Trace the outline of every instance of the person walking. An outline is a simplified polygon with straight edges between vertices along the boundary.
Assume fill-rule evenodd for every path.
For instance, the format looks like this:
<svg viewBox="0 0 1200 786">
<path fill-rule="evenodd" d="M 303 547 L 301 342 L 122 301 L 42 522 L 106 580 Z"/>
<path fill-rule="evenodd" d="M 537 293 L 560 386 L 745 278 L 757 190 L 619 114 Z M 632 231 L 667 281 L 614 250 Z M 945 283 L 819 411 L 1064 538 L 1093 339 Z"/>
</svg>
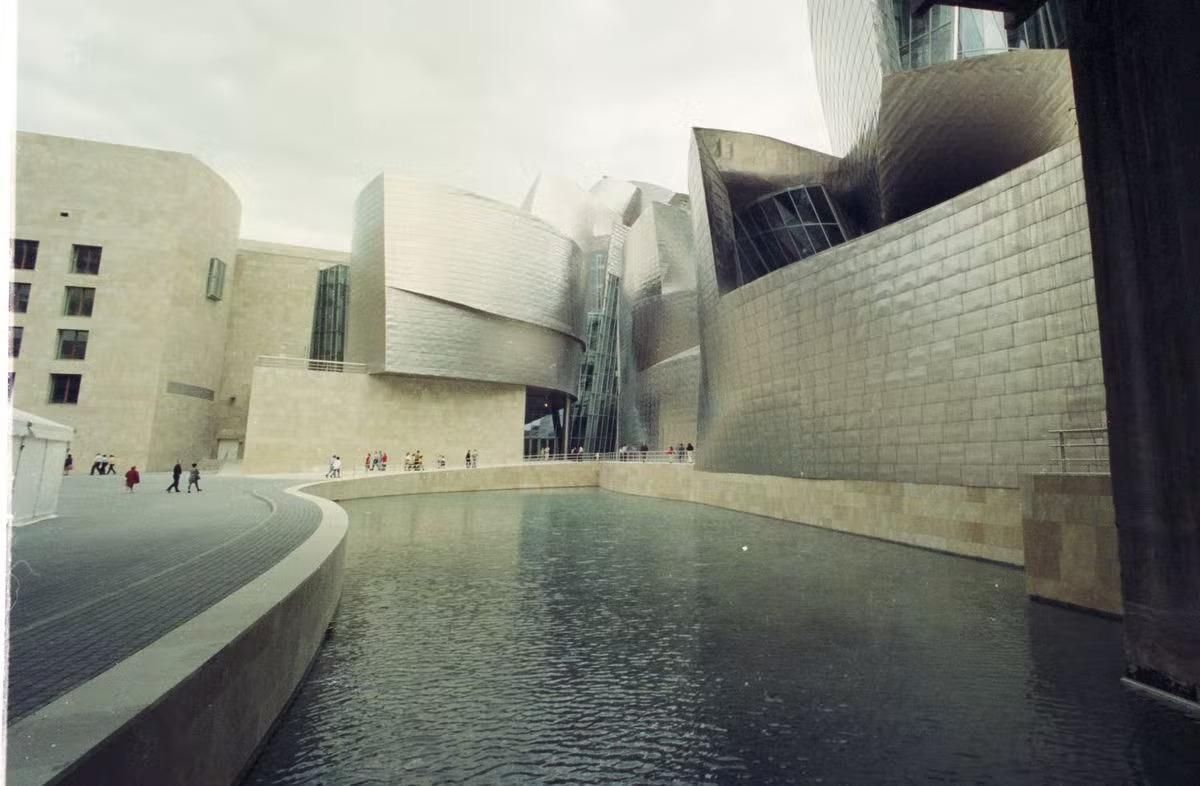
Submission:
<svg viewBox="0 0 1200 786">
<path fill-rule="evenodd" d="M 199 485 L 200 477 L 200 472 L 196 463 L 192 463 L 189 475 L 189 483 L 187 489 L 187 493 L 191 494 L 192 486 L 194 485 L 198 493 L 202 491 Z"/>
<path fill-rule="evenodd" d="M 471 466 L 474 468 L 478 468 L 478 461 L 479 453 L 477 449 L 471 449 Z"/>
<path fill-rule="evenodd" d="M 471 465 L 471 452 L 468 448 L 465 455 L 465 467 L 470 469 Z"/>
<path fill-rule="evenodd" d="M 107 457 L 107 474 L 111 475 L 113 474 L 117 474 L 115 462 L 115 455 L 109 454 Z"/>
<path fill-rule="evenodd" d="M 694 447 L 693 443 L 689 442 L 686 446 L 686 454 L 688 463 L 694 463 Z"/>
<path fill-rule="evenodd" d="M 179 484 L 182 473 L 182 467 L 178 460 L 172 468 L 172 474 L 173 480 L 172 484 L 168 486 L 166 490 L 169 494 L 173 489 L 176 493 L 180 493 Z"/>
<path fill-rule="evenodd" d="M 371 471 L 371 456 L 370 452 L 367 452 L 364 464 L 365 471 Z"/>
<path fill-rule="evenodd" d="M 327 472 L 325 476 L 327 478 L 332 478 L 334 475 L 334 463 L 335 457 L 332 453 L 328 461 L 328 467 Z"/>
<path fill-rule="evenodd" d="M 136 484 L 140 482 L 140 476 L 135 465 L 125 473 L 125 484 L 129 492 L 132 493 Z"/>
<path fill-rule="evenodd" d="M 386 472 L 388 461 L 388 455 L 386 451 L 383 451 L 381 455 L 381 470 Z"/>
<path fill-rule="evenodd" d="M 334 455 L 333 460 L 333 478 L 341 478 L 342 463 L 340 456 Z"/>
<path fill-rule="evenodd" d="M 101 468 L 102 458 L 103 458 L 101 454 L 96 454 L 92 465 L 90 470 L 89 475 L 95 475 Z"/>
<path fill-rule="evenodd" d="M 64 461 L 64 475 L 69 475 L 73 468 L 73 457 L 69 451 Z"/>
</svg>

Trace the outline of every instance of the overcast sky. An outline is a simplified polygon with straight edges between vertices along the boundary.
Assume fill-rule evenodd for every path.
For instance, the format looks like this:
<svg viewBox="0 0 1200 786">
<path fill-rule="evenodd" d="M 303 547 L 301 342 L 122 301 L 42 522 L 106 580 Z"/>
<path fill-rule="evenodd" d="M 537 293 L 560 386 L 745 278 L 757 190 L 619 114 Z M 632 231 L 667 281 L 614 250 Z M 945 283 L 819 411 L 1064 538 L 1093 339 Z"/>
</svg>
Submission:
<svg viewBox="0 0 1200 786">
<path fill-rule="evenodd" d="M 686 192 L 688 128 L 701 125 L 762 133 L 826 151 L 828 145 L 814 82 L 804 0 L 218 0 L 26 0 L 19 5 L 18 122 L 19 129 L 194 153 L 228 180 L 243 201 L 242 237 L 348 250 L 354 197 L 370 179 L 384 169 L 452 185 L 518 204 L 539 172 L 563 175 L 586 187 L 602 176 L 644 180 Z"/>
</svg>

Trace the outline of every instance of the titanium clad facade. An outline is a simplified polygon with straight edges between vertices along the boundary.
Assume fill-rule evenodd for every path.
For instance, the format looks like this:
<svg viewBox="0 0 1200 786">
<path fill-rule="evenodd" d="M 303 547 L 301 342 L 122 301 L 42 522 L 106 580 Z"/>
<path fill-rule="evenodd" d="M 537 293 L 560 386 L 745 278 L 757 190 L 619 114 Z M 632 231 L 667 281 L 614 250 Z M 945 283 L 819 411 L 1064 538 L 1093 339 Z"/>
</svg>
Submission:
<svg viewBox="0 0 1200 786">
<path fill-rule="evenodd" d="M 647 444 L 653 449 L 663 449 L 669 444 L 696 442 L 696 409 L 698 401 L 699 345 L 695 265 L 692 257 L 690 220 L 687 209 L 666 204 L 655 204 L 633 225 L 625 244 L 625 275 L 622 282 L 623 328 L 629 338 L 624 344 L 622 376 L 621 444 Z"/>
<path fill-rule="evenodd" d="M 350 293 L 350 360 L 367 363 L 371 371 L 510 383 L 575 394 L 583 347 L 584 273 L 580 248 L 545 222 L 515 208 L 460 190 L 383 174 L 364 189 L 357 202 Z"/>
<path fill-rule="evenodd" d="M 855 231 L 868 231 L 932 207 L 953 196 L 988 181 L 1076 138 L 1069 64 L 1065 52 L 1027 51 L 1032 47 L 1061 44 L 1063 32 L 1054 9 L 1046 9 L 1010 37 L 1001 13 L 939 5 L 922 17 L 908 17 L 906 0 L 809 0 L 809 13 L 817 81 L 833 151 L 844 159 L 825 184 Z"/>
<path fill-rule="evenodd" d="M 937 207 L 769 274 L 741 288 L 721 294 L 716 275 L 721 255 L 732 253 L 731 209 L 715 160 L 694 141 L 689 174 L 700 303 L 701 361 L 698 468 L 707 471 L 1016 488 L 1019 474 L 1041 470 L 1050 464 L 1049 429 L 1103 426 L 1105 406 L 1087 218 L 1078 143 L 1073 142 Z"/>
</svg>

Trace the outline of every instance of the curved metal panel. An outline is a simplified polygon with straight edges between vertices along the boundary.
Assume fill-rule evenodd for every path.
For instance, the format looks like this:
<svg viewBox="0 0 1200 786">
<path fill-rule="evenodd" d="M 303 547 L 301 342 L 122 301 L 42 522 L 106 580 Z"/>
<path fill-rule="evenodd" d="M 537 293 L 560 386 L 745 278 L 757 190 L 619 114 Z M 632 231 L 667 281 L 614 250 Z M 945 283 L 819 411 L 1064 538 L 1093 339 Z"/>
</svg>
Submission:
<svg viewBox="0 0 1200 786">
<path fill-rule="evenodd" d="M 384 366 L 387 372 L 517 384 L 554 390 L 576 396 L 582 348 L 581 343 L 558 332 L 534 325 L 510 320 L 389 287 L 386 293 L 388 346 Z"/>
<path fill-rule="evenodd" d="M 388 175 L 384 181 L 384 223 L 385 285 L 582 337 L 582 256 L 575 244 L 541 220 L 508 205 L 459 190 Z"/>
</svg>

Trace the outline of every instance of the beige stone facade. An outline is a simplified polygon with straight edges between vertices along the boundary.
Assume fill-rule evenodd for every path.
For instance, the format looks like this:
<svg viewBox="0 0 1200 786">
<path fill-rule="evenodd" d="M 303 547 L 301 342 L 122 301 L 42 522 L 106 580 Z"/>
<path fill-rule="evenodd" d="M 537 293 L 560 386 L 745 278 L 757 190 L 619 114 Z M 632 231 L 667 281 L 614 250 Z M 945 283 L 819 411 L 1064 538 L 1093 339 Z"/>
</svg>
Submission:
<svg viewBox="0 0 1200 786">
<path fill-rule="evenodd" d="M 389 472 L 399 472 L 405 451 L 421 449 L 427 467 L 433 468 L 437 454 L 442 453 L 451 467 L 462 467 L 467 449 L 478 450 L 480 466 L 520 463 L 522 455 L 525 390 L 523 386 L 357 373 L 340 373 L 298 368 L 255 367 L 242 471 L 249 474 L 261 473 L 325 471 L 330 454 L 342 456 L 345 476 L 361 470 L 367 451 L 384 450 L 389 454 Z"/>
<path fill-rule="evenodd" d="M 1109 474 L 1079 475 L 1046 474 L 1022 477 L 1024 545 L 1028 593 L 1032 596 L 1116 615 L 1122 614 L 1123 607 L 1117 533 L 1112 495 L 1112 483 Z"/>
<path fill-rule="evenodd" d="M 240 240 L 237 254 L 238 265 L 232 291 L 229 338 L 225 348 L 225 365 L 217 403 L 217 439 L 236 441 L 244 445 L 251 394 L 251 384 L 256 357 L 263 355 L 299 358 L 308 357 L 318 271 L 330 266 L 349 263 L 350 253 L 246 240 Z"/>
<path fill-rule="evenodd" d="M 13 270 L 14 281 L 30 284 L 28 310 L 13 316 L 13 324 L 23 329 L 20 354 L 13 362 L 13 406 L 73 426 L 76 436 L 71 448 L 78 467 L 86 471 L 95 452 L 114 454 L 120 472 L 130 465 L 159 470 L 176 459 L 208 457 L 214 440 L 212 410 L 221 379 L 230 299 L 209 299 L 206 287 L 212 258 L 225 263 L 227 283 L 235 274 L 241 203 L 224 179 L 191 155 L 21 132 L 17 139 L 15 239 L 38 242 L 36 267 Z M 59 330 L 87 330 L 87 344 L 83 359 L 59 359 Z M 80 375 L 76 403 L 51 403 L 51 374 Z M 66 286 L 95 289 L 91 316 L 66 314 Z M 74 245 L 100 247 L 100 265 L 96 274 L 71 272 Z"/>
</svg>

